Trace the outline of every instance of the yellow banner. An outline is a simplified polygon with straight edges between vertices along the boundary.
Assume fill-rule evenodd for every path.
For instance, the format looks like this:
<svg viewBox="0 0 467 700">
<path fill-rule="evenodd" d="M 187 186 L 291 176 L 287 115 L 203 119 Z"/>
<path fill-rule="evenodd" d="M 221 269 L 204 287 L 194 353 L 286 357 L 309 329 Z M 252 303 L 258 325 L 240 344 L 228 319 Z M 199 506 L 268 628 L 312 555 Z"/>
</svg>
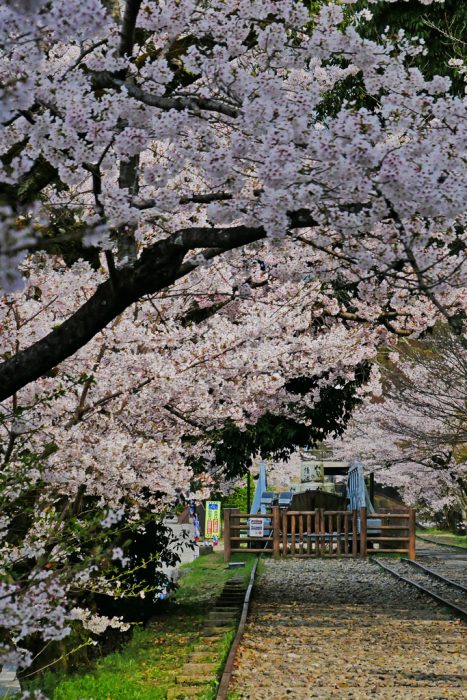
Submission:
<svg viewBox="0 0 467 700">
<path fill-rule="evenodd" d="M 205 531 L 205 539 L 211 539 L 214 537 L 220 538 L 221 522 L 220 516 L 221 514 L 221 502 L 217 501 L 206 501 L 206 508 Z"/>
</svg>

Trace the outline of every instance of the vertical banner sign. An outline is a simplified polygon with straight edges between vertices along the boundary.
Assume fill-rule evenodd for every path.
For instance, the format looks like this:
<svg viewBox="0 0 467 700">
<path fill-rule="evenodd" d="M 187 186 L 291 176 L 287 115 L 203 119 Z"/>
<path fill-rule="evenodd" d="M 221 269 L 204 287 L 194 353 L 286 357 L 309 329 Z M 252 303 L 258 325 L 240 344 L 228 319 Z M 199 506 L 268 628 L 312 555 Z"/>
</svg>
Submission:
<svg viewBox="0 0 467 700">
<path fill-rule="evenodd" d="M 220 538 L 220 523 L 221 503 L 218 501 L 207 501 L 206 504 L 205 536 L 206 539 L 211 539 L 214 537 Z"/>
</svg>

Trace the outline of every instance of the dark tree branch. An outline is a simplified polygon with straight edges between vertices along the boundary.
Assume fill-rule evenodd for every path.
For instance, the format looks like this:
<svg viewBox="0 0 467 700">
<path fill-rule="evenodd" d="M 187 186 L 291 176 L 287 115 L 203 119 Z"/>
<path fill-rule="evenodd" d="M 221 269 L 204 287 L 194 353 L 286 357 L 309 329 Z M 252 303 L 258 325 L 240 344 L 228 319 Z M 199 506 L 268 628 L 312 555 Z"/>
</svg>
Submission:
<svg viewBox="0 0 467 700">
<path fill-rule="evenodd" d="M 164 405 L 164 409 L 179 419 L 194 427 L 199 430 L 205 434 L 207 434 L 206 429 L 202 425 L 195 421 L 191 419 L 176 409 L 176 408 L 169 404 Z"/>
<path fill-rule="evenodd" d="M 42 339 L 0 364 L 0 401 L 5 400 L 26 385 L 47 373 L 86 344 L 110 322 L 141 297 L 161 291 L 194 269 L 194 265 L 189 260 L 184 266 L 183 261 L 188 251 L 202 248 L 204 258 L 216 257 L 225 251 L 240 247 L 265 238 L 266 233 L 263 227 L 236 226 L 228 228 L 210 228 L 196 227 L 180 230 L 144 250 L 140 258 L 123 268 L 115 269 L 113 280 L 108 280 L 98 286 L 94 294 L 72 316 Z M 290 229 L 314 226 L 315 222 L 306 209 L 289 213 Z"/>
<path fill-rule="evenodd" d="M 16 184 L 1 184 L 0 189 L 0 204 L 5 205 L 9 205 L 15 209 L 22 205 L 32 202 L 40 192 L 58 178 L 58 170 L 41 156 L 39 156 L 30 171 L 24 174 Z"/>
<path fill-rule="evenodd" d="M 221 192 L 219 193 L 205 193 L 182 196 L 179 201 L 182 204 L 197 203 L 206 204 L 217 201 L 233 200 L 233 194 L 225 192 Z M 141 210 L 144 210 L 153 208 L 158 205 L 155 199 L 146 199 L 144 200 L 138 200 L 134 202 L 134 206 Z"/>
<path fill-rule="evenodd" d="M 147 93 L 137 86 L 113 79 L 113 86 L 124 86 L 131 97 L 147 105 L 159 108 L 165 110 L 173 109 L 178 111 L 189 110 L 196 112 L 201 111 L 213 112 L 234 118 L 239 115 L 239 109 L 219 100 L 194 96 L 167 97 L 154 95 Z"/>
<path fill-rule="evenodd" d="M 193 266 L 183 267 L 183 259 L 189 250 L 199 248 L 216 248 L 217 254 L 264 238 L 266 234 L 262 227 L 252 228 L 241 226 L 224 229 L 199 228 L 182 230 L 146 249 L 138 260 L 132 264 L 115 271 L 114 281 L 109 280 L 99 285 L 92 297 L 61 325 L 37 342 L 0 364 L 0 402 L 27 384 L 45 374 L 88 342 L 111 321 L 119 315 L 130 305 L 146 294 L 153 294 L 167 287 L 192 270 Z"/>
<path fill-rule="evenodd" d="M 125 7 L 121 30 L 121 37 L 119 51 L 120 56 L 130 56 L 131 58 L 134 44 L 134 36 L 136 23 L 142 0 L 127 0 Z"/>
<path fill-rule="evenodd" d="M 138 86 L 125 81 L 107 72 L 94 73 L 93 82 L 94 89 L 114 89 L 124 87 L 130 96 L 144 104 L 164 110 L 168 110 L 173 109 L 177 111 L 190 110 L 197 112 L 201 111 L 214 112 L 235 118 L 240 113 L 238 109 L 219 100 L 197 96 L 187 96 L 171 97 L 154 95 L 144 91 Z"/>
</svg>

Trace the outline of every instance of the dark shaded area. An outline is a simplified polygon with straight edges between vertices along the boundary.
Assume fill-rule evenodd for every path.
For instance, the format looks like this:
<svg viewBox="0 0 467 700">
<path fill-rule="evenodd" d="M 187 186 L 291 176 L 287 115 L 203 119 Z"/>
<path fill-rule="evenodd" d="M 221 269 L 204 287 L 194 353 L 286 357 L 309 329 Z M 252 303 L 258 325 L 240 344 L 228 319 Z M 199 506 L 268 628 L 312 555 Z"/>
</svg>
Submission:
<svg viewBox="0 0 467 700">
<path fill-rule="evenodd" d="M 347 497 L 335 494 L 317 490 L 309 490 L 304 492 L 294 494 L 292 500 L 289 510 L 294 511 L 312 511 L 317 509 L 332 510 L 348 510 Z M 297 523 L 297 532 L 298 530 L 298 521 Z"/>
<path fill-rule="evenodd" d="M 363 1 L 356 5 L 357 10 L 368 7 L 373 14 L 373 19 L 360 28 L 362 35 L 374 40 L 389 26 L 389 37 L 394 37 L 401 28 L 409 37 L 416 36 L 424 39 L 427 50 L 426 55 L 410 57 L 410 65 L 419 68 L 428 79 L 436 75 L 449 76 L 452 82 L 452 89 L 459 97 L 463 94 L 465 85 L 462 76 L 456 73 L 449 64 L 451 58 L 463 58 L 465 54 L 465 38 L 467 30 L 467 4 L 458 0 L 446 0 L 442 3 L 434 3 L 427 6 L 416 0 L 400 0 L 394 3 L 381 2 L 373 4 Z"/>
<path fill-rule="evenodd" d="M 131 594 L 118 597 L 95 593 L 85 604 L 95 608 L 101 614 L 109 616 L 122 616 L 124 620 L 134 622 L 146 622 L 156 611 L 156 607 L 160 606 L 159 593 L 172 587 L 172 583 L 162 570 L 162 566 L 173 567 L 180 562 L 172 530 L 160 520 L 150 519 L 136 527 L 129 526 L 120 533 L 115 545 L 121 547 L 129 560 L 126 566 L 118 565 L 117 569 L 124 582 L 125 588 Z"/>
<path fill-rule="evenodd" d="M 249 425 L 242 431 L 232 422 L 227 422 L 222 430 L 212 432 L 208 438 L 215 452 L 214 469 L 225 467 L 227 477 L 244 476 L 252 463 L 252 458 L 259 456 L 264 459 L 286 460 L 296 448 L 316 446 L 330 435 L 335 437 L 342 435 L 355 407 L 362 402 L 355 391 L 369 379 L 370 363 L 363 363 L 357 367 L 355 379 L 349 382 L 337 376 L 330 385 L 319 390 L 319 400 L 311 408 L 300 404 L 289 407 L 297 417 L 292 418 L 266 413 L 254 424 Z M 291 393 L 303 396 L 316 388 L 320 379 L 329 379 L 329 373 L 314 377 L 299 377 L 288 382 L 286 387 Z M 207 466 L 201 459 L 192 465 L 196 473 L 203 471 Z"/>
</svg>

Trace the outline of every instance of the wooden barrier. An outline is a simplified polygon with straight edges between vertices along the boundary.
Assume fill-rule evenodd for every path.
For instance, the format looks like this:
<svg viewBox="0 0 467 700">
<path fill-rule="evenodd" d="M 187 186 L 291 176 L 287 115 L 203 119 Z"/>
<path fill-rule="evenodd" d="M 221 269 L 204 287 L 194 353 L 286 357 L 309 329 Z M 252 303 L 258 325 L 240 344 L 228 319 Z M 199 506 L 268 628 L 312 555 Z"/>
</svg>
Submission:
<svg viewBox="0 0 467 700">
<path fill-rule="evenodd" d="M 356 556 L 357 548 L 353 542 L 357 529 L 357 521 L 356 514 L 349 511 L 326 511 L 322 508 L 314 511 L 282 511 L 282 530 L 280 539 L 282 548 L 282 556 L 314 557 L 325 556 L 329 557 L 346 556 Z"/>
<path fill-rule="evenodd" d="M 367 508 L 363 506 L 360 510 L 360 556 L 364 559 L 367 555 Z"/>
<path fill-rule="evenodd" d="M 362 558 L 383 552 L 406 553 L 410 559 L 415 559 L 415 510 L 403 513 L 376 513 L 368 514 L 366 508 L 362 508 L 358 511 L 326 511 L 322 509 L 311 511 L 290 511 L 274 506 L 272 512 L 264 514 L 258 513 L 254 514 L 242 513 L 237 509 L 225 509 L 224 514 L 224 559 L 229 562 L 232 552 L 263 552 L 272 554 L 275 558 L 291 556 L 300 557 L 357 557 L 359 551 Z M 251 519 L 263 519 L 262 535 L 252 534 L 250 524 Z M 405 543 L 406 547 L 394 548 L 383 546 L 387 543 Z M 407 534 L 400 535 L 400 530 Z"/>
<path fill-rule="evenodd" d="M 272 553 L 275 558 L 290 556 L 309 557 L 327 556 L 334 557 L 357 557 L 358 520 L 356 511 L 327 511 L 320 509 L 313 511 L 294 511 L 280 510 L 278 506 L 273 506 L 272 513 L 262 514 L 241 513 L 237 510 L 227 508 L 224 512 L 224 559 L 229 562 L 232 553 L 237 552 L 258 551 Z M 252 535 L 249 530 L 249 521 L 256 518 L 264 520 L 263 536 Z"/>
<path fill-rule="evenodd" d="M 280 510 L 278 506 L 273 506 L 273 554 L 275 559 L 279 558 L 280 552 Z"/>
<path fill-rule="evenodd" d="M 270 551 L 273 544 L 274 520 L 280 519 L 279 506 L 273 506 L 273 513 L 264 514 L 258 513 L 252 514 L 244 513 L 240 513 L 239 509 L 224 509 L 224 560 L 229 562 L 231 553 L 239 552 L 244 553 L 249 551 L 258 553 L 266 550 Z M 265 519 L 263 536 L 254 535 L 250 537 L 249 530 L 249 521 L 252 519 Z M 227 510 L 229 512 L 226 518 Z M 269 543 L 270 547 L 266 547 Z"/>
</svg>

